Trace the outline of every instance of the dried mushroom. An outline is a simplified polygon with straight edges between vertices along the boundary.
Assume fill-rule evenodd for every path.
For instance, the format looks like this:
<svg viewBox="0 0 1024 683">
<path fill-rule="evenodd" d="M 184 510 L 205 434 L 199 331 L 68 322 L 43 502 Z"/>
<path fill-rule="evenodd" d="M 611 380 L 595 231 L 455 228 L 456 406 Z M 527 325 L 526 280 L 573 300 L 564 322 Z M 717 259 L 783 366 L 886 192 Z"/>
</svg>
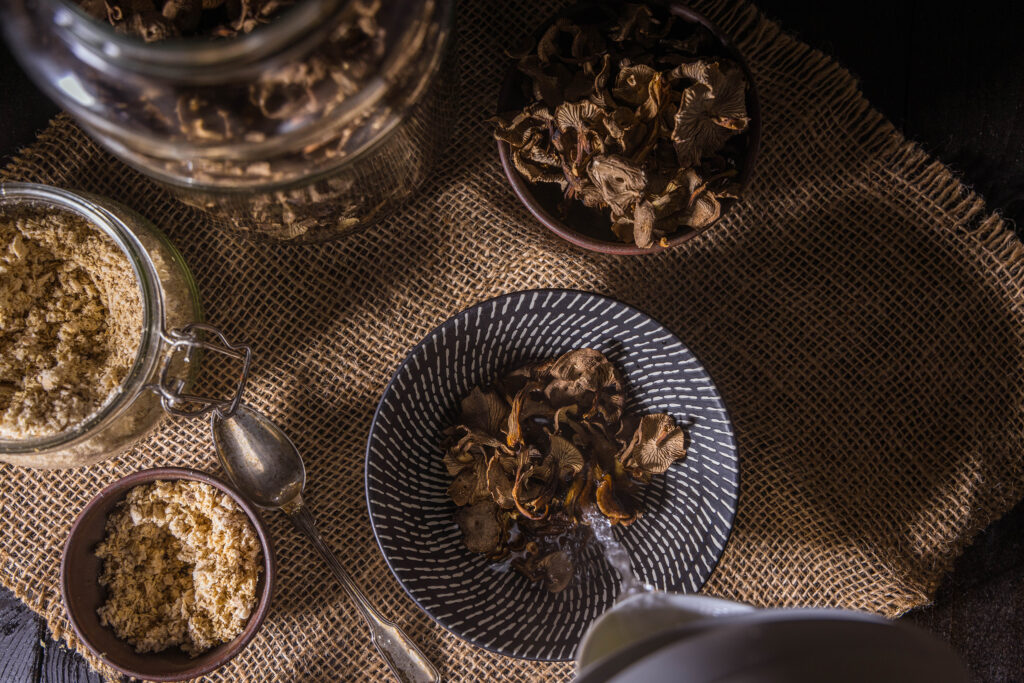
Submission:
<svg viewBox="0 0 1024 683">
<path fill-rule="evenodd" d="M 508 557 L 511 566 L 528 579 L 543 583 L 552 593 L 566 589 L 575 573 L 575 553 L 591 539 L 583 518 L 584 509 L 595 507 L 614 524 L 628 525 L 640 517 L 640 487 L 686 454 L 689 436 L 665 413 L 640 416 L 624 412 L 625 384 L 619 369 L 597 350 L 577 349 L 552 360 L 526 365 L 505 375 L 492 387 L 476 387 L 461 401 L 460 421 L 445 431 L 443 463 L 453 479 L 447 492 L 459 509 L 455 517 L 467 548 L 497 561 Z"/>
<path fill-rule="evenodd" d="M 108 22 L 116 31 L 139 37 L 148 43 L 177 37 L 203 36 L 208 37 L 231 37 L 250 32 L 273 19 L 284 9 L 294 4 L 296 0 L 77 0 L 78 5 L 89 15 L 99 20 Z"/>
<path fill-rule="evenodd" d="M 503 534 L 502 520 L 497 516 L 498 508 L 494 502 L 485 500 L 459 510 L 456 516 L 456 520 L 463 534 L 465 544 L 470 550 L 480 553 L 493 553 L 498 547 L 501 542 Z"/>
<path fill-rule="evenodd" d="M 741 147 L 731 141 L 749 128 L 746 106 L 747 82 L 740 66 L 715 54 L 719 44 L 707 30 L 660 9 L 630 3 L 617 9 L 605 8 L 603 21 L 582 25 L 563 17 L 550 26 L 533 47 L 512 54 L 524 79 L 525 108 L 492 118 L 495 138 L 508 144 L 514 166 L 528 182 L 558 184 L 564 195 L 561 211 L 565 217 L 574 201 L 609 213 L 611 231 L 621 240 L 647 249 L 682 228 L 703 229 L 720 217 L 722 199 L 735 199 Z"/>
</svg>

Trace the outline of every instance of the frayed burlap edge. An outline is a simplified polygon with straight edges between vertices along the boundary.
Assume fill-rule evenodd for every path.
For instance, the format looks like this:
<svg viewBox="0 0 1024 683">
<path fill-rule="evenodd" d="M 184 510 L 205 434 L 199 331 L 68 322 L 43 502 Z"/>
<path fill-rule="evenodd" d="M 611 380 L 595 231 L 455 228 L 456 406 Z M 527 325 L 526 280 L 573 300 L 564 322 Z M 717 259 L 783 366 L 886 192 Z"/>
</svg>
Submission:
<svg viewBox="0 0 1024 683">
<path fill-rule="evenodd" d="M 752 62 L 772 60 L 777 69 L 789 62 L 814 63 L 815 86 L 832 107 L 857 121 L 849 133 L 863 149 L 879 158 L 882 164 L 892 169 L 892 177 L 949 219 L 948 226 L 936 226 L 935 230 L 952 230 L 964 243 L 978 247 L 987 257 L 988 265 L 1013 280 L 1024 276 L 1024 246 L 998 214 L 986 214 L 984 200 L 965 186 L 949 169 L 904 137 L 862 95 L 853 76 L 826 55 L 798 41 L 746 2 L 718 3 L 700 0 L 691 5 L 712 17 L 720 27 L 733 36 L 738 47 Z M 891 617 L 929 602 L 943 575 L 966 546 L 983 529 L 1020 498 L 1022 490 L 1020 481 L 999 488 L 997 497 L 989 500 L 983 512 L 975 515 L 970 526 L 944 552 L 927 587 L 911 599 L 899 595 L 883 610 Z M 38 593 L 25 580 L 5 573 L 0 580 L 21 600 L 44 618 L 53 636 L 80 652 L 94 669 L 107 676 L 118 675 L 89 654 L 71 631 L 66 629 L 61 601 Z M 36 143 L 15 155 L 4 175 L 17 167 L 19 175 L 45 176 L 51 174 L 46 150 L 67 127 L 67 116 L 61 114 L 41 134 Z M 720 594 L 721 565 L 714 573 L 705 591 Z M 1020 309 L 1024 303 L 1024 293 L 1018 287 L 1013 303 Z M 6 551 L 0 545 L 0 565 L 11 567 Z"/>
</svg>

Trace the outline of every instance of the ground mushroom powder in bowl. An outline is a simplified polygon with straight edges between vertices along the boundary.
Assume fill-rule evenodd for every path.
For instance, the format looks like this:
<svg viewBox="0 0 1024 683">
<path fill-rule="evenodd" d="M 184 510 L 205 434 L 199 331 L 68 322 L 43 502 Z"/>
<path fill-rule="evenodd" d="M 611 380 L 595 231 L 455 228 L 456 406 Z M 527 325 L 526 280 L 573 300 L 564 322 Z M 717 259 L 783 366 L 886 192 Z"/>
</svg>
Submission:
<svg viewBox="0 0 1024 683">
<path fill-rule="evenodd" d="M 0 215 L 0 438 L 22 439 L 56 435 L 81 423 L 97 412 L 116 392 L 133 366 L 141 340 L 142 304 L 134 272 L 126 256 L 109 237 L 80 217 L 64 212 L 28 211 Z"/>
<path fill-rule="evenodd" d="M 248 518 L 226 493 L 200 481 L 160 481 L 135 487 L 112 513 L 106 524 L 106 536 L 94 552 L 104 563 L 99 583 L 107 589 L 107 599 L 97 611 L 102 625 L 109 627 L 139 653 L 157 652 L 176 646 L 193 657 L 217 645 L 234 639 L 243 631 L 257 601 L 257 585 L 262 565 L 260 561 L 260 542 Z"/>
</svg>

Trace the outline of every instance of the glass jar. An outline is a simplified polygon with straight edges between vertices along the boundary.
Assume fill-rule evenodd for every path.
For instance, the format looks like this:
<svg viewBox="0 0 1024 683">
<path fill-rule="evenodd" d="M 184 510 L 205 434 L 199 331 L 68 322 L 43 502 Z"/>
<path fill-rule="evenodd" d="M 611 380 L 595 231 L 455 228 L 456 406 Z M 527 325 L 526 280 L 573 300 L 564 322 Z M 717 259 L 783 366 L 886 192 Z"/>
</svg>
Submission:
<svg viewBox="0 0 1024 683">
<path fill-rule="evenodd" d="M 196 367 L 196 358 L 189 341 L 182 341 L 202 319 L 199 296 L 193 277 L 178 251 L 157 228 L 134 212 L 109 200 L 41 185 L 22 183 L 0 183 L 0 215 L 22 214 L 26 211 L 69 213 L 80 217 L 111 238 L 126 256 L 134 272 L 142 306 L 142 326 L 140 344 L 132 367 L 120 387 L 99 410 L 84 421 L 58 434 L 19 440 L 0 439 L 0 460 L 17 465 L 52 468 L 88 465 L 112 456 L 134 444 L 156 427 L 169 407 L 177 413 L 170 396 L 176 392 L 183 392 Z"/>
<path fill-rule="evenodd" d="M 320 242 L 374 223 L 408 198 L 423 180 L 445 145 L 453 119 L 453 68 L 445 56 L 451 30 L 452 0 L 303 0 L 246 36 L 217 39 L 175 39 L 151 43 L 118 32 L 85 14 L 72 0 L 7 0 L 3 4 L 4 28 L 10 45 L 29 74 L 94 137 L 118 157 L 168 187 L 176 196 L 222 220 L 224 227 L 267 239 Z"/>
</svg>

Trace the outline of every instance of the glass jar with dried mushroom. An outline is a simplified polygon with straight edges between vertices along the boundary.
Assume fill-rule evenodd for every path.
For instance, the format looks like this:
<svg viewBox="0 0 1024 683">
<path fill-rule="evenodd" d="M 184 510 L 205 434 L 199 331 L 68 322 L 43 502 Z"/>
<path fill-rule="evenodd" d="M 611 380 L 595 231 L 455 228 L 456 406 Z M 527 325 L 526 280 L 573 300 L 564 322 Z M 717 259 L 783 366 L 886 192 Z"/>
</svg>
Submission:
<svg viewBox="0 0 1024 683">
<path fill-rule="evenodd" d="M 566 220 L 573 213 L 579 222 L 610 225 L 597 234 L 645 249 L 667 245 L 676 233 L 702 230 L 718 220 L 725 205 L 738 197 L 751 170 L 757 135 L 748 135 L 751 125 L 749 73 L 738 56 L 706 25 L 678 3 L 578 5 L 546 28 L 536 41 L 514 52 L 516 70 L 505 91 L 514 91 L 504 106 L 523 106 L 491 119 L 497 141 L 507 144 L 512 165 L 528 183 L 558 185 L 562 192 L 556 211 Z"/>
<path fill-rule="evenodd" d="M 294 241 L 320 241 L 348 233 L 379 220 L 414 192 L 443 148 L 453 119 L 449 91 L 453 84 L 450 61 L 445 58 L 451 23 L 452 0 L 201 0 L 8 0 L 2 8 L 8 41 L 30 75 L 94 137 L 118 157 L 162 183 L 184 201 L 207 212 L 226 228 L 261 238 Z"/>
<path fill-rule="evenodd" d="M 629 525 L 641 515 L 640 488 L 686 455 L 690 437 L 668 414 L 637 415 L 626 411 L 625 382 L 618 368 L 596 349 L 578 349 L 554 359 L 528 364 L 505 375 L 492 387 L 475 387 L 461 402 L 461 414 L 456 425 L 446 430 L 444 463 L 453 480 L 447 492 L 457 507 L 456 519 L 466 547 L 495 561 L 508 560 L 511 567 L 531 581 L 540 581 L 552 593 L 566 589 L 574 577 L 576 560 L 592 537 L 587 524 L 587 514 L 603 515 L 611 525 Z"/>
<path fill-rule="evenodd" d="M 175 342 L 165 331 L 186 328 L 202 319 L 198 295 L 192 276 L 177 250 L 152 224 L 128 209 L 108 200 L 35 184 L 7 183 L 0 185 L 0 415 L 0 460 L 13 464 L 49 468 L 83 466 L 107 458 L 133 444 L 157 425 L 164 413 L 161 397 L 147 389 L 160 382 L 159 374 L 173 356 L 173 375 L 187 378 L 195 363 L 185 366 L 185 355 L 173 354 Z"/>
</svg>

